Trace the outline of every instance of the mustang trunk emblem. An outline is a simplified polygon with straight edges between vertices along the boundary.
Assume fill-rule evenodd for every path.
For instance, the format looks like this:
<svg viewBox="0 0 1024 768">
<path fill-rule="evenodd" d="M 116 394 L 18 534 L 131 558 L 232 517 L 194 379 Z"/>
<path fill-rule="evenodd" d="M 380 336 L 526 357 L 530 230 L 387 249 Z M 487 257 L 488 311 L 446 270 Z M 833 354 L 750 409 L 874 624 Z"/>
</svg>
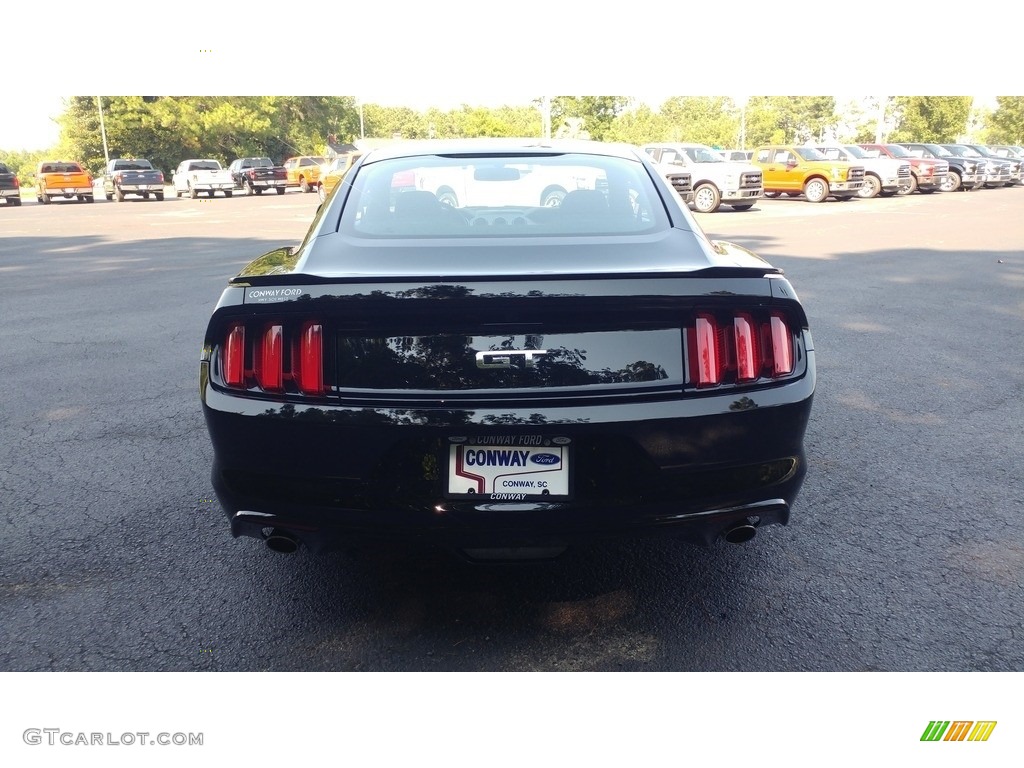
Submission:
<svg viewBox="0 0 1024 768">
<path fill-rule="evenodd" d="M 475 354 L 477 367 L 484 369 L 503 368 L 512 368 L 512 356 L 523 357 L 525 368 L 531 368 L 535 366 L 534 358 L 547 354 L 547 350 L 502 350 L 500 351 L 480 351 Z"/>
</svg>

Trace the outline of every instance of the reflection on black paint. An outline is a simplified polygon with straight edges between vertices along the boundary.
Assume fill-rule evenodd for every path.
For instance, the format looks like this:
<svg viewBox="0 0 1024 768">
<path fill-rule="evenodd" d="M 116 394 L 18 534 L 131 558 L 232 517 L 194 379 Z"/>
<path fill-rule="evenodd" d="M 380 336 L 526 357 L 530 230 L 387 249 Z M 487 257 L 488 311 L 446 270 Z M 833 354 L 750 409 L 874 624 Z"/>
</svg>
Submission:
<svg viewBox="0 0 1024 768">
<path fill-rule="evenodd" d="M 439 334 L 422 337 L 358 338 L 344 337 L 339 339 L 338 386 L 343 389 L 364 388 L 373 389 L 385 381 L 391 389 L 455 391 L 489 389 L 580 386 L 600 384 L 636 384 L 666 380 L 669 376 L 661 365 L 642 360 L 628 363 L 617 369 L 587 367 L 587 350 L 562 346 L 545 348 L 543 335 L 506 336 L 481 348 L 474 348 L 474 337 L 455 334 Z M 547 348 L 546 354 L 535 358 L 530 368 L 518 357 L 512 355 L 507 368 L 478 368 L 476 361 L 476 351 L 499 351 Z"/>
</svg>

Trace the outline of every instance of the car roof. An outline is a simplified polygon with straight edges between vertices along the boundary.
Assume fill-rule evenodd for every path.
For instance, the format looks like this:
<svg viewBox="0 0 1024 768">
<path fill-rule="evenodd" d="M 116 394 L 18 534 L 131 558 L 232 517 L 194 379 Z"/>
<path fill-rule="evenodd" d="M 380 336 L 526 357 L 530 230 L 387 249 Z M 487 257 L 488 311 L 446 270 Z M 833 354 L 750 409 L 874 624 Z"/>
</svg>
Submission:
<svg viewBox="0 0 1024 768">
<path fill-rule="evenodd" d="M 398 158 L 445 154 L 486 153 L 500 154 L 551 150 L 558 152 L 599 155 L 635 160 L 641 158 L 642 152 L 635 146 L 623 143 L 602 142 L 589 140 L 520 138 L 476 138 L 472 139 L 433 139 L 401 141 L 370 150 L 365 155 L 366 162 Z"/>
</svg>

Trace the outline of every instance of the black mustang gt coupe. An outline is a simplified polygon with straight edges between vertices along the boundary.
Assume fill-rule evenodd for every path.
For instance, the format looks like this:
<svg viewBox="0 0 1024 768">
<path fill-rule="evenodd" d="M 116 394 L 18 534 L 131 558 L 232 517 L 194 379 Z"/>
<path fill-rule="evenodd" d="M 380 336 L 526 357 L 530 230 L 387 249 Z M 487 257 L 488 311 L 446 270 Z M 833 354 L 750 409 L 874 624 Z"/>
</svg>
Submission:
<svg viewBox="0 0 1024 768">
<path fill-rule="evenodd" d="M 214 451 L 212 482 L 234 535 L 260 538 L 275 551 L 323 550 L 356 540 L 389 539 L 438 544 L 475 560 L 549 556 L 580 540 L 654 533 L 678 536 L 695 543 L 746 542 L 765 524 L 785 524 L 806 472 L 803 442 L 815 385 L 813 346 L 804 309 L 781 271 L 738 245 L 709 241 L 665 177 L 635 147 L 603 143 L 503 139 L 398 143 L 363 155 L 322 204 L 302 245 L 262 255 L 230 280 L 209 322 L 199 371 L 202 405 Z"/>
</svg>

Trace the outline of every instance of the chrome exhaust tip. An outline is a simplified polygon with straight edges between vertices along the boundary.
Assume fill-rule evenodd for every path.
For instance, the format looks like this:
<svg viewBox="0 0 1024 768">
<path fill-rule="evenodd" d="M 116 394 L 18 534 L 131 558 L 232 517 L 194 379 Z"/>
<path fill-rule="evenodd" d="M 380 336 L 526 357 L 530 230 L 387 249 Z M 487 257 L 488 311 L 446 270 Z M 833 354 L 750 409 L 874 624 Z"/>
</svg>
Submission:
<svg viewBox="0 0 1024 768">
<path fill-rule="evenodd" d="M 298 548 L 298 540 L 290 534 L 284 531 L 277 529 L 272 529 L 265 537 L 266 546 L 273 551 L 284 554 L 293 554 Z"/>
<path fill-rule="evenodd" d="M 748 523 L 742 523 L 728 529 L 724 534 L 724 538 L 726 542 L 734 544 L 744 543 L 752 539 L 756 536 L 756 527 Z"/>
</svg>

